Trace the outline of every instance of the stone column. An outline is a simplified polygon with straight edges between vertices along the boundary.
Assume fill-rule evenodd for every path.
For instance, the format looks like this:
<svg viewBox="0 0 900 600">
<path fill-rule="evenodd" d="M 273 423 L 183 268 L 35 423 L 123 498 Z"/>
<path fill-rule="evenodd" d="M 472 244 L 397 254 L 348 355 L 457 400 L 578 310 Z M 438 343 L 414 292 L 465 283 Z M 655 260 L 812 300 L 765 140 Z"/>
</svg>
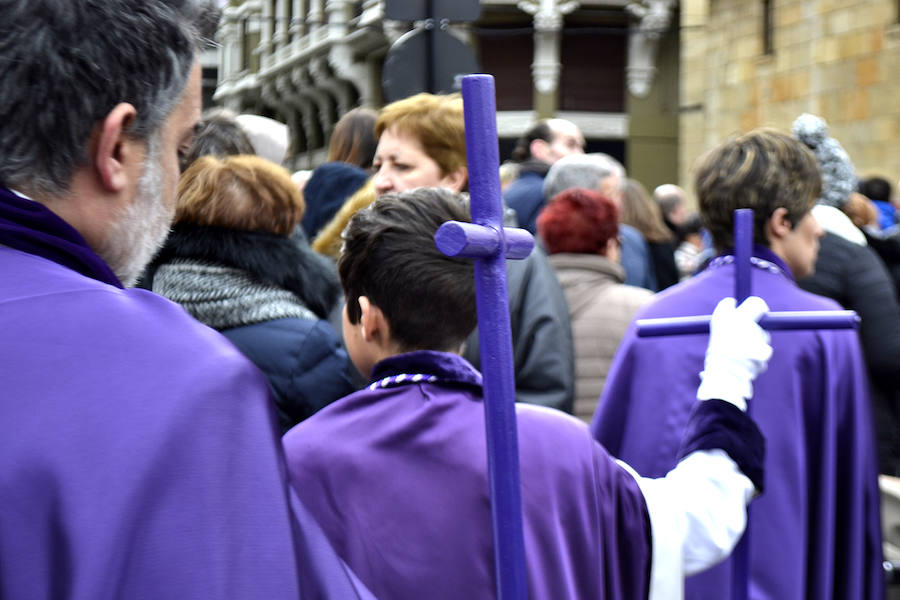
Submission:
<svg viewBox="0 0 900 600">
<path fill-rule="evenodd" d="M 227 81 L 236 75 L 240 68 L 240 32 L 235 11 L 232 7 L 227 7 L 224 12 L 222 22 L 218 32 L 218 37 L 220 42 L 219 53 L 220 68 L 219 73 L 219 82 Z"/>
<path fill-rule="evenodd" d="M 309 0 L 308 20 L 310 24 L 308 30 L 314 40 L 319 40 L 324 38 L 327 34 L 327 28 L 325 21 L 324 0 Z"/>
<path fill-rule="evenodd" d="M 272 3 L 268 0 L 264 0 L 262 3 L 260 19 L 261 19 L 261 25 L 259 49 L 261 61 L 272 52 L 273 37 L 272 33 L 274 29 L 275 21 L 275 15 L 272 9 Z"/>
<path fill-rule="evenodd" d="M 299 39 L 307 33 L 307 28 L 306 21 L 308 17 L 308 0 L 292 0 L 294 4 L 293 14 L 294 16 L 294 22 L 291 26 L 290 30 L 294 38 L 295 39 Z"/>
<path fill-rule="evenodd" d="M 289 26 L 287 4 L 292 0 L 276 0 L 273 28 L 273 52 L 274 52 L 286 45 L 289 39 L 288 28 Z"/>
<path fill-rule="evenodd" d="M 340 39 L 347 35 L 349 31 L 349 24 L 352 14 L 353 3 L 348 0 L 327 0 L 325 6 L 325 11 L 327 15 L 328 29 L 328 36 L 333 39 Z"/>
</svg>

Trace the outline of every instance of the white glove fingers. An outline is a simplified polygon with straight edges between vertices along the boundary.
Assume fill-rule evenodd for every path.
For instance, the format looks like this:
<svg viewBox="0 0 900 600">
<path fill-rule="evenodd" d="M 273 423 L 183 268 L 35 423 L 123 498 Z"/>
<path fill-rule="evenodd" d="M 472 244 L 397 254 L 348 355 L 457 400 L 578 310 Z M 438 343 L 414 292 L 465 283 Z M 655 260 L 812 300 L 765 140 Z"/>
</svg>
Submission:
<svg viewBox="0 0 900 600">
<path fill-rule="evenodd" d="M 750 296 L 743 301 L 736 309 L 738 313 L 747 317 L 756 322 L 767 312 L 769 311 L 769 307 L 763 299 L 757 296 Z"/>
</svg>

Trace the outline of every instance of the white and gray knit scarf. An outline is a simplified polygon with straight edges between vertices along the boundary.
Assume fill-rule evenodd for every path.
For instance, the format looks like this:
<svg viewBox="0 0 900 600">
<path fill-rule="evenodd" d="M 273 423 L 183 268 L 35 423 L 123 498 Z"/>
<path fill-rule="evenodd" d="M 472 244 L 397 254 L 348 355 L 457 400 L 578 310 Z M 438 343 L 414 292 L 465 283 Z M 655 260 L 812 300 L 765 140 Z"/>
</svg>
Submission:
<svg viewBox="0 0 900 600">
<path fill-rule="evenodd" d="M 316 315 L 302 303 L 296 295 L 285 289 L 255 279 L 243 270 L 184 259 L 176 259 L 159 267 L 152 282 L 154 291 L 182 305 L 194 318 L 215 329 L 221 330 L 283 318 L 317 319 Z"/>
</svg>

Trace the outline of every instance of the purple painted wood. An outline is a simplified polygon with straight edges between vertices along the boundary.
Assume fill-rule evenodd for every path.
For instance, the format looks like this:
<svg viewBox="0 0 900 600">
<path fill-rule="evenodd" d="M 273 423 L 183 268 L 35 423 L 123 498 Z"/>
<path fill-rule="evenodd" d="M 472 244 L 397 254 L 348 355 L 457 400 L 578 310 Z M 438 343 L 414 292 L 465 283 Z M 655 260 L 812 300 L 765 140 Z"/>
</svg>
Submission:
<svg viewBox="0 0 900 600">
<path fill-rule="evenodd" d="M 446 222 L 436 234 L 436 246 L 449 255 L 475 257 L 476 297 L 482 370 L 484 377 L 485 412 L 497 591 L 499 600 L 525 600 L 527 596 L 527 579 L 522 518 L 522 504 L 515 407 L 515 385 L 505 262 L 507 257 L 525 258 L 529 253 L 534 242 L 528 232 L 504 228 L 499 176 L 499 161 L 493 76 L 487 75 L 469 75 L 462 79 L 472 224 Z"/>
<path fill-rule="evenodd" d="M 860 319 L 854 311 L 844 310 L 842 311 L 774 311 L 766 313 L 760 320 L 760 326 L 769 331 L 816 329 L 846 329 L 858 327 Z M 638 337 L 656 337 L 693 334 L 709 334 L 710 315 L 693 316 L 657 319 L 638 319 L 636 323 Z"/>
<path fill-rule="evenodd" d="M 848 329 L 858 327 L 860 317 L 853 311 L 797 311 L 795 312 L 769 312 L 760 319 L 760 324 L 765 330 Z M 735 298 L 739 304 L 752 294 L 751 284 L 753 232 L 753 209 L 738 209 L 734 211 L 735 275 Z M 708 334 L 710 316 L 686 316 L 660 319 L 640 319 L 635 322 L 637 337 L 656 337 L 693 334 Z"/>
<path fill-rule="evenodd" d="M 505 257 L 513 259 L 524 259 L 530 254 L 534 246 L 534 239 L 528 231 L 515 228 L 503 228 L 503 234 L 493 227 L 453 221 L 442 224 L 435 236 L 435 242 L 440 251 L 447 256 L 463 256 L 473 258 L 488 258 L 498 255 L 505 237 L 506 248 Z"/>
<path fill-rule="evenodd" d="M 753 224 L 754 214 L 752 209 L 736 209 L 734 213 L 734 229 L 733 236 L 735 256 L 735 284 L 734 297 L 738 305 L 751 295 L 752 283 L 752 265 L 751 261 L 753 238 Z M 746 600 L 749 592 L 749 580 L 750 572 L 749 568 L 751 536 L 749 530 L 746 530 L 734 551 L 736 557 L 733 562 L 732 595 L 733 600 Z"/>
<path fill-rule="evenodd" d="M 752 209 L 737 209 L 734 213 L 735 288 L 735 298 L 738 305 L 751 295 L 751 260 L 753 240 L 753 220 L 754 214 Z"/>
</svg>

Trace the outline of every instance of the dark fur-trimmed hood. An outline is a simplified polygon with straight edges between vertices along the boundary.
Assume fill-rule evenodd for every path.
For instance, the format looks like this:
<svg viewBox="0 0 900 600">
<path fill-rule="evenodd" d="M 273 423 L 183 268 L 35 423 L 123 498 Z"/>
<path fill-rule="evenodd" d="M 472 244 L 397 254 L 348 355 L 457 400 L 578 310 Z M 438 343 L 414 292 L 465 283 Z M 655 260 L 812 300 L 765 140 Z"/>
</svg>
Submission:
<svg viewBox="0 0 900 600">
<path fill-rule="evenodd" d="M 335 268 L 329 260 L 314 252 L 304 240 L 298 240 L 267 232 L 237 230 L 217 227 L 207 227 L 184 224 L 176 224 L 163 247 L 153 262 L 155 267 L 177 259 L 192 259 L 239 269 L 246 272 L 264 283 L 269 283 L 285 289 L 297 295 L 305 305 L 320 318 L 326 318 L 340 296 L 340 287 Z"/>
</svg>

